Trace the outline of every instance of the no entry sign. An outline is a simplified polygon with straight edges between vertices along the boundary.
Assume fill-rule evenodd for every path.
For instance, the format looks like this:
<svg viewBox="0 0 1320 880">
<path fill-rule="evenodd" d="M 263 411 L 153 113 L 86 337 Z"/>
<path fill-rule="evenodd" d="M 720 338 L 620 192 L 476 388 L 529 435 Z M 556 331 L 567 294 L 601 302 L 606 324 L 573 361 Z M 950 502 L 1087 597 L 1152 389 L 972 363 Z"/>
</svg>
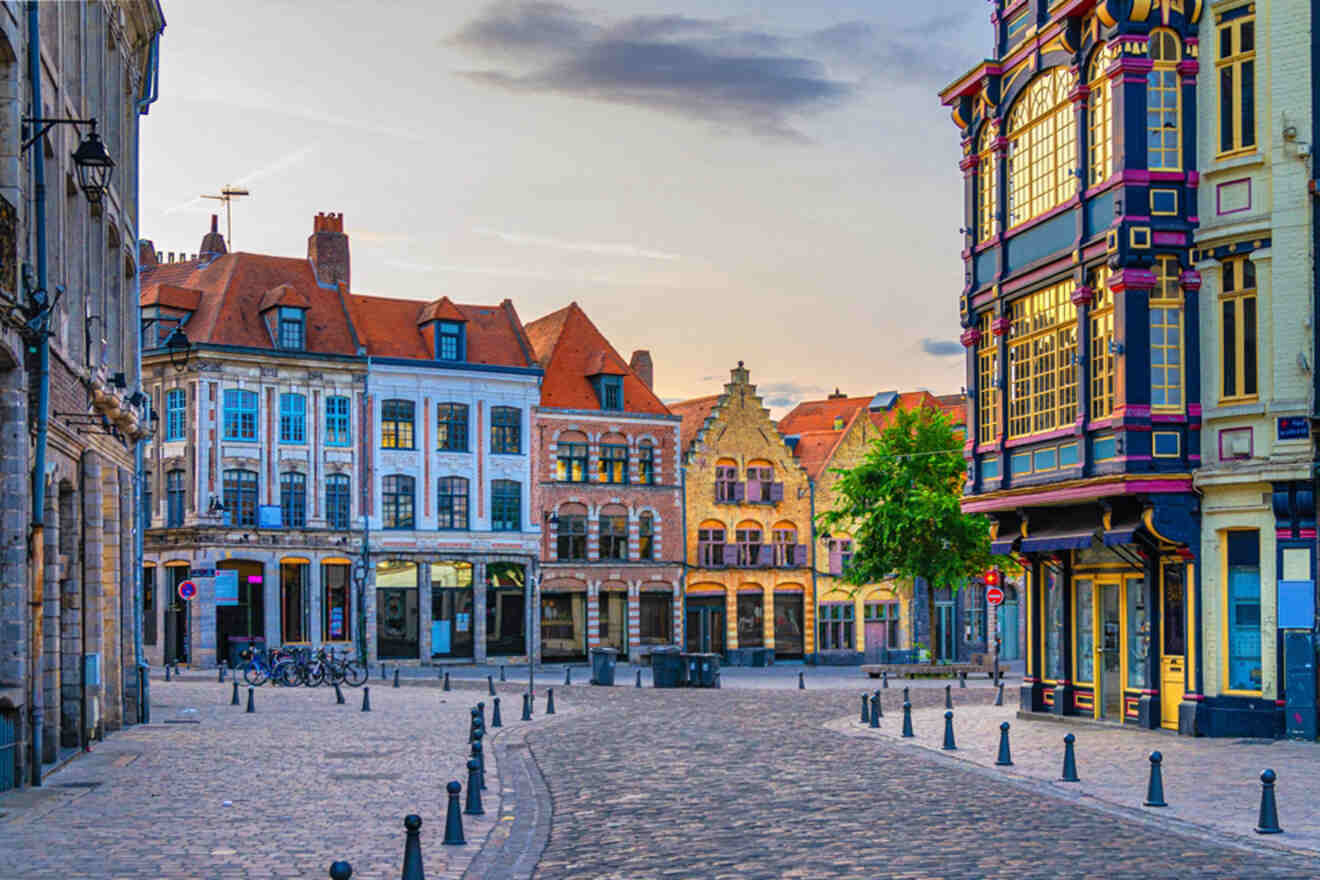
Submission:
<svg viewBox="0 0 1320 880">
<path fill-rule="evenodd" d="M 987 588 L 986 595 L 987 603 L 991 606 L 998 606 L 1002 604 L 1004 600 L 1004 591 L 999 587 L 996 586 Z"/>
<path fill-rule="evenodd" d="M 177 591 L 180 598 L 186 601 L 195 598 L 198 592 L 196 584 L 190 580 L 184 580 L 178 586 Z"/>
</svg>

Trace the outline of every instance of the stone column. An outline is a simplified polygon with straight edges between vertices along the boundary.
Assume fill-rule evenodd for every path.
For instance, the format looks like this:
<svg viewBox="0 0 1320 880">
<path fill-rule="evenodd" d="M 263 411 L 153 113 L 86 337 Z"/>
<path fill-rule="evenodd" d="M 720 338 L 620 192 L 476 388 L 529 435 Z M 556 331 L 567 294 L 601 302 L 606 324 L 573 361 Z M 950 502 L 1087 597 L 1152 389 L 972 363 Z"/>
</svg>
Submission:
<svg viewBox="0 0 1320 880">
<path fill-rule="evenodd" d="M 672 617 L 672 627 L 671 638 L 673 644 L 682 647 L 684 643 L 683 634 L 684 619 L 683 606 L 682 577 L 673 580 L 671 609 Z"/>
<path fill-rule="evenodd" d="M 134 551 L 134 543 L 137 527 L 134 471 L 121 466 L 118 470 L 119 484 L 118 500 L 120 531 L 119 554 L 120 558 L 121 586 L 120 604 L 121 636 L 119 653 L 122 685 L 121 716 L 124 726 L 137 723 L 139 700 L 135 645 L 140 632 L 140 619 L 137 614 L 139 583 Z"/>
<path fill-rule="evenodd" d="M 600 590 L 601 582 L 597 580 L 588 580 L 587 585 L 587 641 L 588 651 L 593 648 L 599 647 L 601 643 L 600 630 Z"/>
<path fill-rule="evenodd" d="M 60 660 L 60 588 L 59 579 L 61 564 L 59 549 L 61 531 L 57 495 L 49 484 L 46 489 L 43 538 L 44 552 L 44 581 L 42 603 L 42 679 L 41 686 L 43 706 L 42 760 L 45 764 L 57 760 L 61 720 L 60 713 L 61 665 Z"/>
<path fill-rule="evenodd" d="M 120 560 L 119 482 L 117 468 L 102 467 L 102 552 L 101 597 L 97 612 L 102 619 L 103 633 L 101 654 L 103 702 L 101 708 L 104 730 L 117 730 L 122 726 L 121 705 L 121 667 L 119 653 L 121 633 L 119 602 L 122 580 Z"/>
<path fill-rule="evenodd" d="M 775 647 L 774 610 L 774 599 L 773 584 L 764 588 L 763 599 L 763 634 L 764 646 L 772 651 Z M 804 619 L 805 617 L 805 601 L 804 603 Z"/>
<path fill-rule="evenodd" d="M 103 637 L 103 625 L 100 613 L 103 585 L 103 537 L 102 470 L 100 455 L 92 450 L 83 454 L 82 464 L 84 537 L 83 550 L 82 626 L 84 634 L 84 649 L 87 654 L 97 654 L 102 651 Z M 87 686 L 81 696 L 83 700 L 82 729 L 85 734 L 90 727 L 92 701 L 101 699 L 102 687 Z"/>
<path fill-rule="evenodd" d="M 282 644 L 282 573 L 278 558 L 272 554 L 267 556 L 263 569 L 264 636 L 268 650 Z"/>
<path fill-rule="evenodd" d="M 376 580 L 375 561 L 374 557 L 369 564 L 363 597 L 364 609 L 366 657 L 369 663 L 378 661 L 377 619 L 376 596 Z"/>
<path fill-rule="evenodd" d="M 61 495 L 61 513 L 60 524 L 63 579 L 59 586 L 61 596 L 60 629 L 61 638 L 60 745 L 67 748 L 75 748 L 80 744 L 81 695 L 82 605 L 82 577 L 83 553 L 78 505 L 80 500 L 76 491 Z"/>
<path fill-rule="evenodd" d="M 322 630 L 323 612 L 322 614 L 323 582 L 322 568 L 319 560 L 312 558 L 308 564 L 307 587 L 305 599 L 307 619 L 306 638 L 315 647 L 320 645 L 324 640 L 324 634 Z"/>
<path fill-rule="evenodd" d="M 487 592 L 487 562 L 483 559 L 473 559 L 473 617 L 472 626 L 474 663 L 484 663 L 487 658 L 486 646 Z"/>
<path fill-rule="evenodd" d="M 628 583 L 627 604 L 627 642 L 629 658 L 634 662 L 638 662 L 641 656 L 640 649 L 640 587 L 641 581 L 632 581 Z"/>
<path fill-rule="evenodd" d="M 432 617 L 432 587 L 429 561 L 418 561 L 418 605 L 419 623 L 419 661 L 430 663 L 432 652 L 431 621 Z"/>
</svg>

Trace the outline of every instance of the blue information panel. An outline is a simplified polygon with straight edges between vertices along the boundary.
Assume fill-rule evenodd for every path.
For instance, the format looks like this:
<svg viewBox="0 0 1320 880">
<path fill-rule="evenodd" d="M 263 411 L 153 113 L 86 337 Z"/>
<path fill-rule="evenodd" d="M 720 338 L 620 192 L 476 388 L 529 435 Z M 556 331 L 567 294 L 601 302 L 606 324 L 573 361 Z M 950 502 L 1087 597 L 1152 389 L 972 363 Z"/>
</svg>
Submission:
<svg viewBox="0 0 1320 880">
<path fill-rule="evenodd" d="M 282 528 L 282 520 L 281 509 L 279 505 L 260 505 L 257 510 L 258 516 L 258 520 L 257 524 L 259 528 Z"/>
<path fill-rule="evenodd" d="M 1307 438 L 1310 434 L 1310 427 L 1309 420 L 1304 417 L 1279 417 L 1277 421 L 1277 439 L 1282 440 Z"/>
<path fill-rule="evenodd" d="M 217 570 L 214 577 L 216 606 L 231 606 L 239 604 L 238 587 L 238 572 L 233 570 Z"/>
</svg>

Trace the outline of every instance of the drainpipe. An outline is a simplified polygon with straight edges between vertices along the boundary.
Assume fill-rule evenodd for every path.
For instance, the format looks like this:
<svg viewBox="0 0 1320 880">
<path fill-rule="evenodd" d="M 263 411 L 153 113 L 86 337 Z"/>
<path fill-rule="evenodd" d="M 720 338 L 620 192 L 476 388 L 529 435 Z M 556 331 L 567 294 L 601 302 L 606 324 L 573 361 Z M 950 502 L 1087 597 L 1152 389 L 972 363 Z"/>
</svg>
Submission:
<svg viewBox="0 0 1320 880">
<path fill-rule="evenodd" d="M 686 465 L 681 463 L 679 467 L 680 481 L 680 494 L 682 541 L 682 573 L 679 598 L 680 609 L 680 625 L 678 633 L 678 644 L 681 649 L 686 645 L 686 608 L 685 604 L 686 590 L 686 576 L 688 569 L 687 554 L 687 539 L 688 533 L 686 503 Z"/>
<path fill-rule="evenodd" d="M 1320 0 L 1312 0 L 1310 6 L 1311 44 L 1310 48 L 1311 72 L 1311 129 L 1310 140 L 1311 162 L 1311 228 L 1312 236 L 1311 265 L 1313 284 L 1311 324 L 1313 339 L 1311 366 L 1313 384 L 1311 412 L 1312 419 L 1320 418 L 1320 265 L 1316 265 L 1320 257 L 1320 192 L 1315 191 L 1320 185 L 1320 130 L 1320 82 L 1317 72 L 1320 68 L 1320 35 L 1316 29 L 1320 16 Z M 1320 605 L 1318 605 L 1312 640 L 1314 650 L 1315 632 L 1320 631 Z M 1313 499 L 1320 490 L 1320 481 L 1313 476 Z M 1199 614 L 1202 605 L 1198 602 L 1197 609 Z M 1320 540 L 1315 551 L 1320 552 Z M 1199 676 L 1201 669 L 1198 663 L 1197 671 Z M 1313 474 L 1317 466 L 1313 463 Z M 1320 600 L 1320 590 L 1316 596 Z"/>
<path fill-rule="evenodd" d="M 144 656 L 143 635 L 144 599 L 143 568 L 144 560 L 143 491 L 145 484 L 145 447 L 147 435 L 143 434 L 134 445 L 134 520 L 133 628 L 135 665 L 138 677 L 138 723 L 149 723 L 150 717 L 148 668 Z M 133 157 L 139 168 L 135 174 L 132 198 L 134 231 L 134 266 L 133 309 L 137 319 L 137 340 L 136 355 L 137 377 L 135 392 L 143 394 L 142 364 L 143 338 L 140 304 L 141 281 L 138 261 L 140 253 L 140 164 L 137 160 L 140 147 L 140 118 L 149 112 L 149 106 L 158 99 L 159 71 L 159 31 L 152 36 L 142 94 L 135 104 L 133 135 Z M 148 416 L 142 420 L 144 428 L 150 425 Z M 150 413 L 150 401 L 144 408 L 145 413 Z"/>
<path fill-rule="evenodd" d="M 818 628 L 816 615 L 818 610 L 817 597 L 816 535 L 815 520 L 815 487 L 814 480 L 808 479 L 810 521 L 809 526 L 811 573 L 811 605 L 813 625 L 811 631 L 813 648 L 819 651 L 819 646 L 815 643 L 816 632 Z M 805 646 L 805 637 L 808 633 L 804 633 L 804 648 Z"/>
</svg>

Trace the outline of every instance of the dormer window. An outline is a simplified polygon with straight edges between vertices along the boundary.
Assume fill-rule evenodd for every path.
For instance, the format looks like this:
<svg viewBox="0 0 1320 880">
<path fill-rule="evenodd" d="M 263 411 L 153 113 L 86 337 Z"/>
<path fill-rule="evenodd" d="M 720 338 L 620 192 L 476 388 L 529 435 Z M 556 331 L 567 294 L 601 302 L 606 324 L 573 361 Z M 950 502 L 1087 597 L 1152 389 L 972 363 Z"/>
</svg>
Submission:
<svg viewBox="0 0 1320 880">
<path fill-rule="evenodd" d="M 596 388 L 601 410 L 623 410 L 623 387 L 622 376 L 610 375 L 601 375 L 596 378 Z"/>
<path fill-rule="evenodd" d="M 442 321 L 437 323 L 436 332 L 436 359 L 443 361 L 460 361 L 465 360 L 465 348 L 464 327 L 463 323 Z"/>
<path fill-rule="evenodd" d="M 304 312 L 301 308 L 279 307 L 279 331 L 278 335 L 279 347 L 284 350 L 300 351 L 305 348 L 305 333 Z"/>
</svg>

